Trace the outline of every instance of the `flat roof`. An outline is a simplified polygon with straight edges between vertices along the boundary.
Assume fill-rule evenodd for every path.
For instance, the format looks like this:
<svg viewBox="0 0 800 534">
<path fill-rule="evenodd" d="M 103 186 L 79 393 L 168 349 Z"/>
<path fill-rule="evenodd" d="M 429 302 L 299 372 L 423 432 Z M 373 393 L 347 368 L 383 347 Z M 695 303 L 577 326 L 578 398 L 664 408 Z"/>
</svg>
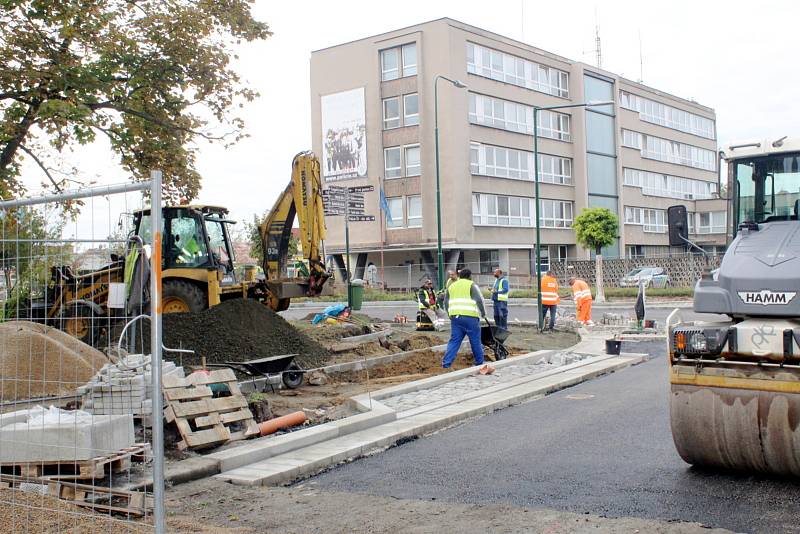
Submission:
<svg viewBox="0 0 800 534">
<path fill-rule="evenodd" d="M 586 70 L 595 71 L 600 74 L 610 75 L 629 85 L 635 86 L 659 96 L 671 98 L 711 113 L 715 113 L 714 109 L 687 98 L 681 97 L 636 81 L 631 80 L 612 72 L 581 61 L 572 60 L 521 41 L 448 17 L 440 17 L 415 24 L 322 48 L 312 51 L 312 54 L 364 41 L 369 41 L 392 34 L 412 33 L 414 31 L 420 31 L 421 27 L 439 22 L 445 22 L 450 26 L 474 33 L 483 35 L 530 52 L 572 65 L 582 65 Z"/>
</svg>

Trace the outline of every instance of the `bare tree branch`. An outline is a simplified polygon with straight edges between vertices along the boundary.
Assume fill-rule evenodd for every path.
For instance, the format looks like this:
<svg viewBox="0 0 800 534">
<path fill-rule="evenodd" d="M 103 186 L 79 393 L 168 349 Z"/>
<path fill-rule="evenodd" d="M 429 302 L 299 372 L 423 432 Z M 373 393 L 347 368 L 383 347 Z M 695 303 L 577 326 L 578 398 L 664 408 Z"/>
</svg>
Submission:
<svg viewBox="0 0 800 534">
<path fill-rule="evenodd" d="M 30 150 L 24 145 L 20 144 L 19 148 L 29 155 L 33 159 L 48 178 L 58 193 L 62 192 L 60 187 L 51 174 L 49 170 L 37 156 Z"/>
</svg>

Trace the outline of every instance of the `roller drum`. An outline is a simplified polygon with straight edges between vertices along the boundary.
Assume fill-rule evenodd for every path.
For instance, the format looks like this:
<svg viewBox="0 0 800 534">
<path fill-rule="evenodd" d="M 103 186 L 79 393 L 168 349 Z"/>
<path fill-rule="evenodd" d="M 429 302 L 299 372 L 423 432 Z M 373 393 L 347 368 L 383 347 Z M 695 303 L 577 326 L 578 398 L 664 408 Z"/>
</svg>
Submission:
<svg viewBox="0 0 800 534">
<path fill-rule="evenodd" d="M 737 470 L 754 471 L 800 477 L 800 394 L 704 386 L 672 384 L 670 407 L 672 433 L 676 448 L 681 457 L 689 464 Z"/>
</svg>

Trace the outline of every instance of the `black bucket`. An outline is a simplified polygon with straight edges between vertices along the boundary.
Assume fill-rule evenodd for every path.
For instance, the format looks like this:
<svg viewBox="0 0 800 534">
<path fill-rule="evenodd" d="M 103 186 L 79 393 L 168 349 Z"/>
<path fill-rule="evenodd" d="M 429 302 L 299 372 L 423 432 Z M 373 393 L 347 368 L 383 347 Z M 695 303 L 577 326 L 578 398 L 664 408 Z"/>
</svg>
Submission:
<svg viewBox="0 0 800 534">
<path fill-rule="evenodd" d="M 619 355 L 621 351 L 621 345 L 622 341 L 617 339 L 607 339 L 605 341 L 606 349 L 606 353 L 610 355 Z"/>
</svg>

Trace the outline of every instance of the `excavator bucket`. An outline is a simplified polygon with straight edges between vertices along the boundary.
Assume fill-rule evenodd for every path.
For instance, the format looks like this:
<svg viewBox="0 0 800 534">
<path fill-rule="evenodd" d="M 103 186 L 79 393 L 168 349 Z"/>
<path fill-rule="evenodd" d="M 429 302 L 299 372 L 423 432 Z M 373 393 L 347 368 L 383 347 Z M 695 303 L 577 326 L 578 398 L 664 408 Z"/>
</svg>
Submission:
<svg viewBox="0 0 800 534">
<path fill-rule="evenodd" d="M 800 374 L 776 367 L 768 371 L 760 370 L 758 379 L 715 376 L 710 381 L 707 374 L 697 372 L 695 367 L 673 365 L 670 407 L 672 433 L 676 448 L 683 460 L 692 465 L 769 473 L 785 476 L 800 477 Z"/>
</svg>

